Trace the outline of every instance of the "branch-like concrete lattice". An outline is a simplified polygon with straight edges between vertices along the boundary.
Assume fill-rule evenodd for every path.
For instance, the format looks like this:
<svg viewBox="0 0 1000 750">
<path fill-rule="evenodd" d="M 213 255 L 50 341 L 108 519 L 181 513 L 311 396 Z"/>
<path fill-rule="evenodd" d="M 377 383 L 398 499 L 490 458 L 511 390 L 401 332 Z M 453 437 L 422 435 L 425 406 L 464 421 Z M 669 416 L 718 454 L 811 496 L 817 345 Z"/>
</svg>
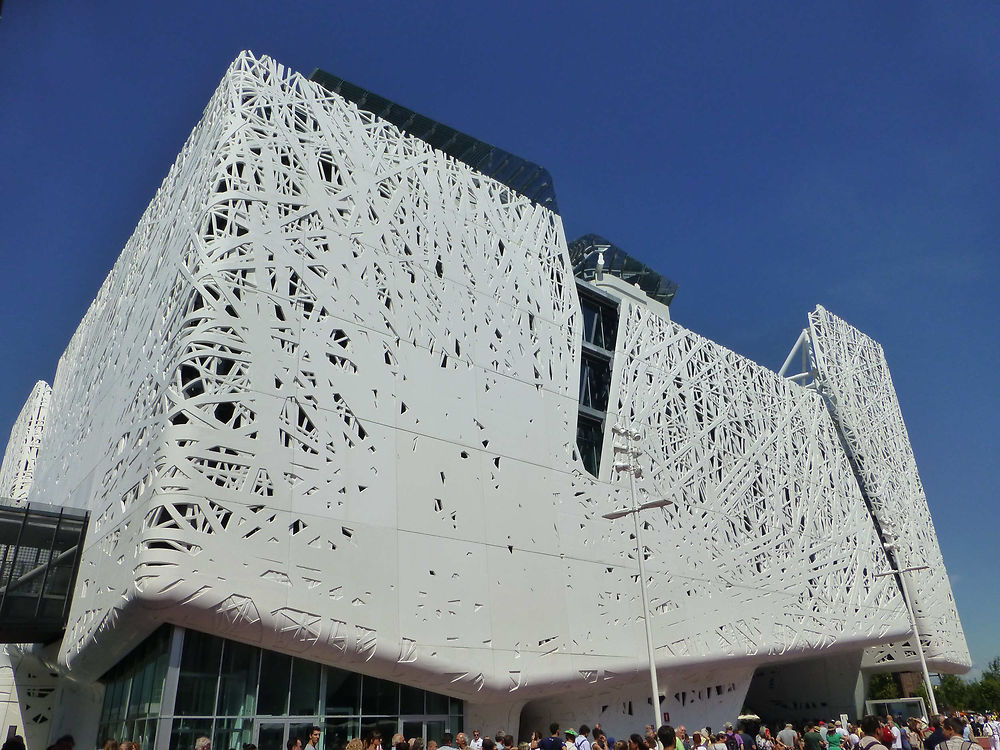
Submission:
<svg viewBox="0 0 1000 750">
<path fill-rule="evenodd" d="M 398 663 L 415 664 L 414 643 L 428 644 L 422 665 L 449 686 L 454 679 L 481 688 L 494 663 L 489 644 L 491 567 L 503 578 L 508 542 L 532 546 L 510 505 L 516 496 L 529 508 L 551 466 L 568 465 L 574 450 L 579 312 L 559 217 L 321 88 L 267 60 L 243 55 L 233 65 L 64 355 L 57 373 L 55 407 L 62 419 L 47 441 L 50 459 L 36 488 L 59 486 L 94 513 L 63 657 L 74 660 L 116 628 L 121 612 L 137 601 L 169 611 L 173 620 L 327 658 L 365 663 L 392 673 Z M 482 651 L 471 661 L 458 658 L 472 642 Z M 497 549 L 480 545 L 488 522 Z M 400 623 L 395 611 L 409 612 L 415 624 Z"/>
<path fill-rule="evenodd" d="M 653 522 L 653 539 L 665 540 L 650 550 L 664 575 L 651 575 L 652 602 L 674 638 L 662 648 L 675 656 L 708 655 L 721 649 L 730 655 L 823 647 L 882 635 L 899 624 L 900 611 L 894 583 L 873 576 L 888 569 L 849 465 L 838 444 L 835 427 L 817 395 L 782 379 L 772 372 L 642 308 L 631 303 L 622 321 L 623 343 L 615 373 L 620 380 L 617 420 L 640 432 L 641 497 L 673 499 L 674 507 L 661 513 L 664 523 Z"/>
<path fill-rule="evenodd" d="M 949 672 L 972 664 L 901 410 L 882 346 L 820 305 L 810 316 L 811 351 L 818 381 L 841 430 L 862 487 L 885 538 L 897 545 L 896 562 L 899 567 L 928 567 L 906 573 L 924 652 L 932 669 L 937 667 Z M 912 664 L 918 662 L 914 644 L 905 641 L 871 649 L 866 656 L 865 666 Z"/>
<path fill-rule="evenodd" d="M 646 662 L 630 525 L 601 517 L 628 501 L 628 481 L 612 474 L 610 432 L 599 477 L 588 475 L 576 453 L 581 313 L 559 216 L 268 59 L 243 53 L 227 74 L 60 361 L 33 494 L 93 511 L 61 661 L 97 677 L 163 620 L 475 700 L 536 697 L 629 685 Z M 657 663 L 669 675 L 668 700 L 687 707 L 707 693 L 737 702 L 756 664 L 779 657 L 861 648 L 904 636 L 908 622 L 886 558 L 830 416 L 819 396 L 667 320 L 649 307 L 623 300 L 608 419 L 640 433 L 641 496 L 670 497 L 677 505 L 646 517 Z M 708 661 L 720 676 L 735 662 L 739 671 L 705 686 L 676 675 Z"/>
<path fill-rule="evenodd" d="M 0 498 L 8 498 L 22 504 L 27 498 L 34 476 L 36 463 L 42 440 L 51 391 L 49 385 L 43 381 L 37 381 L 12 428 L 0 469 Z"/>
</svg>

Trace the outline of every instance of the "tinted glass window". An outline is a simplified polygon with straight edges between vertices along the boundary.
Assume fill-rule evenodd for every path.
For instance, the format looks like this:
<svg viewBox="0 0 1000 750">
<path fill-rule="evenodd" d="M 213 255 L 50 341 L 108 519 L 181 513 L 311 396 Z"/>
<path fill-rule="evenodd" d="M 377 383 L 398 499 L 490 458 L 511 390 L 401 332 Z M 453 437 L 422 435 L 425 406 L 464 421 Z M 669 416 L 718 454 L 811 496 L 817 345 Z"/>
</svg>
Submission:
<svg viewBox="0 0 1000 750">
<path fill-rule="evenodd" d="M 321 664 L 301 659 L 294 659 L 289 710 L 290 715 L 310 715 L 317 714 L 319 710 Z"/>
<path fill-rule="evenodd" d="M 262 651 L 258 707 L 258 713 L 269 715 L 282 715 L 286 713 L 289 694 L 289 684 L 291 668 L 291 656 L 269 651 Z"/>
<path fill-rule="evenodd" d="M 577 439 L 577 444 L 584 466 L 592 475 L 597 476 L 600 465 L 601 450 L 603 439 L 603 432 L 600 422 L 582 417 L 578 420 Z"/>
<path fill-rule="evenodd" d="M 327 667 L 325 714 L 332 716 L 356 715 L 360 713 L 359 693 L 360 689 L 360 675 L 332 667 Z"/>
<path fill-rule="evenodd" d="M 227 641 L 224 650 L 219 688 L 217 714 L 224 716 L 251 716 L 255 711 L 260 649 L 231 641 Z"/>
<path fill-rule="evenodd" d="M 398 707 L 399 685 L 389 681 L 368 677 L 364 677 L 362 691 L 362 713 L 366 715 L 390 715 L 398 713 Z"/>
<path fill-rule="evenodd" d="M 214 712 L 223 641 L 219 638 L 194 631 L 186 631 L 177 691 L 175 710 L 176 715 L 203 716 L 211 716 Z"/>
</svg>

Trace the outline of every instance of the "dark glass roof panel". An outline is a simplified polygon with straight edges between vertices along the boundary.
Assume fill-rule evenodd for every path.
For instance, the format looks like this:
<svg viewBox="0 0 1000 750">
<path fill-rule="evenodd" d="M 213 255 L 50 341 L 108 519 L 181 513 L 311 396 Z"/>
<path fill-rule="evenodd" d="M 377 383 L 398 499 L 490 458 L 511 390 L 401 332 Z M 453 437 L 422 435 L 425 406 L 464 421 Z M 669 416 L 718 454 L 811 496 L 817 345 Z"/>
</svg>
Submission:
<svg viewBox="0 0 1000 750">
<path fill-rule="evenodd" d="M 628 254 L 624 250 L 598 234 L 587 234 L 568 244 L 570 261 L 573 266 L 574 275 L 587 281 L 594 280 L 599 253 L 596 248 L 600 246 L 608 246 L 604 251 L 604 273 L 616 276 L 631 284 L 636 284 L 650 297 L 666 305 L 670 305 L 678 289 L 677 283 L 652 269 Z"/>
<path fill-rule="evenodd" d="M 535 203 L 558 213 L 558 206 L 551 176 L 545 168 L 475 138 L 393 102 L 318 68 L 310 75 L 310 80 L 354 103 L 360 108 L 390 122 L 408 134 L 420 138 L 433 147 L 470 166 L 485 175 L 495 179 Z"/>
</svg>

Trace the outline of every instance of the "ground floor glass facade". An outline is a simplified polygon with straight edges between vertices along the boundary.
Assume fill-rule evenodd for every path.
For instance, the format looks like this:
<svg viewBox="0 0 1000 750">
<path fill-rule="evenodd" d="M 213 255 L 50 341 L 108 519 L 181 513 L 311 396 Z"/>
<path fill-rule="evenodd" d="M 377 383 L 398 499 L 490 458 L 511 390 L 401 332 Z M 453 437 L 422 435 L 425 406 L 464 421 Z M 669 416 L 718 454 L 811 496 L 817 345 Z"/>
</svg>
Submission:
<svg viewBox="0 0 1000 750">
<path fill-rule="evenodd" d="M 310 725 L 322 728 L 321 746 L 326 750 L 341 750 L 350 738 L 363 737 L 377 728 L 387 741 L 396 732 L 439 741 L 445 732 L 460 732 L 463 715 L 463 701 L 432 692 L 343 670 L 195 631 L 163 626 L 104 676 L 105 690 L 97 747 L 107 739 L 141 741 L 143 748 L 168 747 L 172 750 L 188 750 L 199 736 L 209 736 L 217 750 L 227 750 L 253 741 L 261 750 L 281 750 L 290 737 L 307 738 Z"/>
</svg>

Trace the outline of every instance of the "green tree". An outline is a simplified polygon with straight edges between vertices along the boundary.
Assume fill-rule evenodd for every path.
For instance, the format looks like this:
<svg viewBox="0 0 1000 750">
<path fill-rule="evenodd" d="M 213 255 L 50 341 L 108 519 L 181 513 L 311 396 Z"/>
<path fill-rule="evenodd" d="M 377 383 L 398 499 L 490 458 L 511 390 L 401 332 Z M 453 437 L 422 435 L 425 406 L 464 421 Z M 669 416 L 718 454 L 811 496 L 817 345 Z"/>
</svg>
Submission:
<svg viewBox="0 0 1000 750">
<path fill-rule="evenodd" d="M 894 674 L 890 673 L 876 673 L 871 675 L 869 686 L 869 699 L 876 700 L 892 699 L 901 697 L 901 691 Z"/>
<path fill-rule="evenodd" d="M 996 710 L 1000 705 L 1000 675 L 992 674 L 988 671 L 985 671 L 982 678 L 977 682 L 973 684 L 974 688 L 975 702 L 973 709 L 986 712 Z"/>
<path fill-rule="evenodd" d="M 940 711 L 968 710 L 986 712 L 1000 710 L 1000 656 L 990 661 L 979 680 L 967 681 L 957 676 L 949 674 L 942 674 L 940 684 L 934 687 L 936 701 Z M 881 700 L 899 698 L 902 694 L 900 685 L 894 673 L 877 673 L 871 675 L 868 688 L 869 700 Z M 927 700 L 926 692 L 922 685 L 915 690 L 914 694 Z"/>
<path fill-rule="evenodd" d="M 985 712 L 1000 710 L 1000 656 L 992 659 L 979 680 L 968 682 L 954 675 L 941 674 L 941 684 L 935 687 L 935 694 L 940 710 L 969 710 Z"/>
<path fill-rule="evenodd" d="M 989 664 L 987 669 L 983 671 L 982 679 L 1000 680 L 1000 657 L 995 657 Z"/>
<path fill-rule="evenodd" d="M 948 674 L 941 674 L 941 684 L 935 687 L 935 696 L 940 710 L 957 710 L 965 708 L 969 690 L 968 686 L 962 678 Z"/>
</svg>

